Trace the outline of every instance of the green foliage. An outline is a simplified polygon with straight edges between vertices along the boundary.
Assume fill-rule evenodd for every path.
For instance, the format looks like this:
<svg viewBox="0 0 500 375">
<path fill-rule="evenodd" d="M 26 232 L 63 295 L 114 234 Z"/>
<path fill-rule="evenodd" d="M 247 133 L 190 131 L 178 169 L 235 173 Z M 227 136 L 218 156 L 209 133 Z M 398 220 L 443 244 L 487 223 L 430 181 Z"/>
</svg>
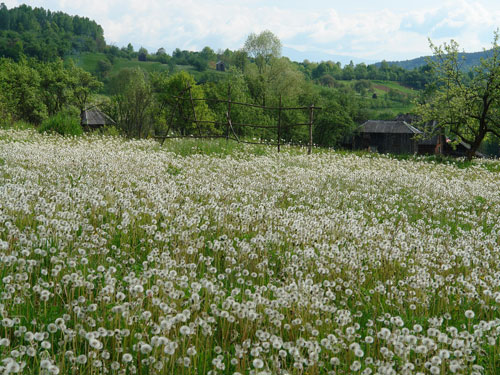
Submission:
<svg viewBox="0 0 500 375">
<path fill-rule="evenodd" d="M 105 44 L 102 27 L 87 18 L 76 16 L 71 16 L 61 12 L 53 12 L 40 8 L 35 8 L 25 5 L 9 9 L 2 3 L 0 7 L 0 56 L 18 60 L 24 55 L 44 61 L 51 61 L 75 52 L 91 51 L 95 52 L 104 50 Z"/>
<path fill-rule="evenodd" d="M 56 61 L 47 63 L 35 63 L 35 66 L 40 75 L 40 80 L 39 87 L 42 100 L 47 110 L 49 117 L 62 110 L 62 108 L 68 104 L 72 98 L 73 93 L 71 85 L 71 82 L 74 78 L 64 66 L 62 59 L 57 59 Z"/>
<path fill-rule="evenodd" d="M 111 70 L 112 70 L 112 63 L 107 59 L 102 59 L 97 62 L 96 72 L 100 80 L 102 80 L 106 78 Z"/>
<path fill-rule="evenodd" d="M 110 82 L 110 88 L 113 95 L 111 99 L 113 108 L 112 112 L 115 116 L 115 119 L 124 133 L 129 137 L 141 137 L 148 134 L 151 123 L 151 106 L 153 98 L 151 87 L 143 71 L 139 69 L 123 69 L 120 73 L 112 78 Z"/>
<path fill-rule="evenodd" d="M 147 60 L 148 52 L 144 47 L 142 47 L 139 49 L 138 56 L 138 60 L 141 61 L 145 61 Z"/>
<path fill-rule="evenodd" d="M 99 129 L 99 132 L 104 135 L 116 137 L 121 135 L 121 133 L 119 129 L 113 125 L 109 125 L 111 126 L 105 126 Z"/>
<path fill-rule="evenodd" d="M 328 147 L 337 147 L 341 146 L 343 141 L 354 131 L 354 123 L 348 112 L 336 102 L 329 102 L 319 113 L 315 121 L 315 125 L 313 135 L 313 140 L 315 144 Z"/>
<path fill-rule="evenodd" d="M 24 57 L 18 63 L 8 59 L 0 59 L 0 111 L 3 115 L 3 119 L 10 121 L 22 120 L 35 124 L 39 124 L 45 119 L 69 106 L 73 105 L 83 110 L 86 106 L 92 94 L 98 90 L 103 85 L 89 73 L 80 68 L 75 67 L 71 62 L 65 65 L 61 59 L 46 63 L 31 59 L 27 61 Z"/>
<path fill-rule="evenodd" d="M 272 58 L 273 59 L 279 58 L 281 56 L 282 44 L 278 37 L 274 35 L 271 31 L 266 30 L 258 34 L 252 33 L 248 36 L 243 49 L 247 53 L 254 58 L 260 74 L 267 63 L 268 65 Z"/>
<path fill-rule="evenodd" d="M 20 59 L 19 64 L 7 59 L 2 59 L 0 62 L 0 89 L 4 111 L 8 113 L 9 117 L 14 121 L 23 120 L 33 123 L 39 123 L 47 117 L 47 107 L 43 101 L 40 89 L 41 79 L 39 72 L 25 59 Z"/>
<path fill-rule="evenodd" d="M 468 160 L 473 157 L 485 138 L 489 134 L 500 136 L 500 47 L 498 43 L 499 35 L 496 31 L 493 42 L 493 46 L 487 58 L 481 60 L 481 64 L 468 73 L 462 71 L 458 44 L 453 40 L 448 44 L 441 46 L 436 46 L 431 43 L 431 47 L 434 51 L 435 59 L 430 62 L 437 79 L 436 89 L 428 94 L 424 101 L 418 106 L 417 110 L 424 123 L 435 122 L 436 126 L 428 130 L 431 134 L 441 132 L 451 136 L 458 141 L 466 142 L 471 146 L 467 153 Z"/>
<path fill-rule="evenodd" d="M 73 103 L 82 111 L 86 109 L 91 98 L 93 94 L 100 90 L 102 87 L 104 85 L 88 72 L 74 65 L 74 63 L 70 60 L 69 66 L 67 68 L 71 78 L 69 82 L 72 91 Z"/>
<path fill-rule="evenodd" d="M 372 83 L 370 81 L 364 79 L 357 81 L 354 85 L 354 90 L 362 95 L 365 95 L 367 92 L 372 91 L 373 91 Z"/>
<path fill-rule="evenodd" d="M 181 135 L 199 135 L 216 134 L 221 132 L 211 122 L 215 121 L 215 116 L 205 101 L 194 101 L 194 114 L 191 98 L 200 99 L 205 99 L 203 88 L 197 86 L 194 77 L 186 72 L 179 72 L 169 77 L 164 74 L 156 74 L 152 80 L 154 89 L 160 110 L 160 115 L 165 119 L 165 123 L 169 125 L 171 131 Z M 208 122 L 196 125 L 194 121 L 196 115 L 197 121 L 206 121 Z"/>
<path fill-rule="evenodd" d="M 77 136 L 82 134 L 83 132 L 80 122 L 80 118 L 76 109 L 66 109 L 55 114 L 44 120 L 38 130 L 40 133 L 47 132 L 54 132 L 63 135 L 68 135 Z"/>
<path fill-rule="evenodd" d="M 30 123 L 22 120 L 14 122 L 8 119 L 3 119 L 1 120 L 0 121 L 0 127 L 2 128 L 6 128 L 20 130 L 32 129 L 34 128 L 33 124 Z"/>
</svg>

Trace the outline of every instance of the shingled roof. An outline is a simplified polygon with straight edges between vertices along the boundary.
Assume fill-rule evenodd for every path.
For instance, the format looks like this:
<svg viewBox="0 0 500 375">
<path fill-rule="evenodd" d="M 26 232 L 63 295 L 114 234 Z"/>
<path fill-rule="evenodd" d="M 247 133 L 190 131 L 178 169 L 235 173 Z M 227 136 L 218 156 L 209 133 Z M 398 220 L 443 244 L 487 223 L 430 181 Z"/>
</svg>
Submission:
<svg viewBox="0 0 500 375">
<path fill-rule="evenodd" d="M 115 122 L 107 115 L 95 107 L 82 111 L 81 122 L 82 125 L 93 126 L 103 125 L 110 124 L 115 124 Z"/>
<path fill-rule="evenodd" d="M 387 121 L 369 120 L 360 126 L 359 131 L 363 133 L 373 133 L 406 134 L 422 134 L 422 132 L 404 121 Z"/>
</svg>

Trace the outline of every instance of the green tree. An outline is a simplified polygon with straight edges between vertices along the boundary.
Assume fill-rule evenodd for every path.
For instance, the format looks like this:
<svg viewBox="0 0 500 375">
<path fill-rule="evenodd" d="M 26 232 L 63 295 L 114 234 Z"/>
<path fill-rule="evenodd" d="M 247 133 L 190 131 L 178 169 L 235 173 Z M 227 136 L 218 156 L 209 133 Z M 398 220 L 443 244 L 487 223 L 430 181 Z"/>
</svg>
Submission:
<svg viewBox="0 0 500 375">
<path fill-rule="evenodd" d="M 0 7 L 0 30 L 8 30 L 10 27 L 10 17 L 9 12 L 5 4 L 1 2 Z"/>
<path fill-rule="evenodd" d="M 138 60 L 141 61 L 147 61 L 148 53 L 147 49 L 143 47 L 142 46 L 139 50 L 138 55 Z"/>
<path fill-rule="evenodd" d="M 354 84 L 354 88 L 356 92 L 360 93 L 362 96 L 366 95 L 367 92 L 371 90 L 373 90 L 372 84 L 370 81 L 366 80 L 359 80 Z"/>
<path fill-rule="evenodd" d="M 327 147 L 335 147 L 340 146 L 345 139 L 354 131 L 354 123 L 350 115 L 345 108 L 335 101 L 329 101 L 329 102 L 322 104 L 322 110 L 318 112 L 314 125 L 313 134 L 313 140 L 315 144 Z"/>
<path fill-rule="evenodd" d="M 298 97 L 304 85 L 304 75 L 286 58 L 272 58 L 263 70 L 259 69 L 253 64 L 246 70 L 245 75 L 250 92 L 254 100 L 264 105 L 272 101 L 276 101 L 280 95 L 287 100 L 294 97 Z"/>
<path fill-rule="evenodd" d="M 208 106 L 204 101 L 194 101 L 194 110 L 194 114 L 190 98 L 205 99 L 203 88 L 196 85 L 195 78 L 184 70 L 169 77 L 165 73 L 152 76 L 152 83 L 157 102 L 161 109 L 160 111 L 167 124 L 170 125 L 170 130 L 181 135 L 189 135 L 212 134 L 217 133 L 217 130 L 213 124 L 209 123 L 201 123 L 197 124 L 193 121 L 196 114 L 196 120 L 203 121 L 215 121 L 215 116 Z M 189 88 L 191 88 L 191 97 L 190 95 Z"/>
<path fill-rule="evenodd" d="M 217 59 L 217 55 L 215 53 L 210 47 L 207 46 L 203 48 L 203 49 L 200 53 L 200 57 L 205 60 L 208 61 L 214 61 Z"/>
<path fill-rule="evenodd" d="M 358 64 L 357 64 L 354 69 L 355 78 L 359 80 L 364 79 L 366 79 L 368 75 L 367 67 L 366 64 L 362 63 Z"/>
<path fill-rule="evenodd" d="M 349 64 L 344 66 L 342 75 L 344 80 L 352 80 L 355 78 L 355 74 L 354 65 L 352 61 L 351 60 Z"/>
<path fill-rule="evenodd" d="M 21 120 L 36 124 L 41 123 L 47 116 L 47 108 L 43 101 L 40 91 L 40 75 L 37 70 L 30 66 L 26 59 L 22 58 L 18 63 L 8 59 L 0 59 L 0 92 L 2 92 L 4 106 L 10 114 L 14 121 Z"/>
<path fill-rule="evenodd" d="M 234 64 L 237 69 L 241 72 L 245 72 L 245 70 L 247 66 L 248 61 L 248 57 L 247 52 L 246 52 L 242 50 L 239 50 L 234 53 Z"/>
<path fill-rule="evenodd" d="M 436 78 L 436 89 L 425 102 L 420 104 L 417 111 L 422 117 L 423 123 L 435 121 L 437 125 L 432 132 L 443 132 L 469 144 L 470 148 L 467 152 L 467 157 L 469 161 L 475 154 L 488 134 L 500 136 L 500 46 L 498 45 L 499 35 L 498 31 L 494 33 L 493 48 L 488 52 L 489 56 L 481 61 L 480 65 L 474 68 L 469 74 L 461 69 L 462 62 L 459 56 L 459 45 L 453 40 L 448 44 L 441 46 L 431 45 L 435 59 L 429 61 Z"/>
<path fill-rule="evenodd" d="M 260 73 L 262 73 L 268 63 L 274 58 L 279 58 L 281 55 L 282 45 L 280 39 L 269 30 L 265 30 L 259 34 L 252 33 L 248 36 L 243 48 L 250 56 L 254 58 Z"/>
<path fill-rule="evenodd" d="M 106 58 L 102 59 L 100 59 L 97 64 L 96 71 L 98 77 L 102 80 L 106 78 L 111 70 L 112 70 L 112 63 Z"/>
<path fill-rule="evenodd" d="M 111 79 L 110 86 L 113 95 L 112 99 L 114 110 L 117 116 L 117 121 L 119 125 L 128 137 L 141 137 L 147 135 L 151 123 L 150 112 L 153 99 L 153 95 L 151 87 L 147 80 L 144 72 L 140 69 L 132 69 L 126 68 L 121 70 L 118 74 Z"/>
<path fill-rule="evenodd" d="M 103 84 L 94 77 L 93 75 L 79 67 L 75 66 L 71 59 L 67 68 L 71 79 L 70 79 L 69 83 L 72 93 L 72 102 L 80 111 L 84 111 L 87 107 L 92 96 L 102 88 Z"/>
<path fill-rule="evenodd" d="M 74 72 L 66 68 L 65 68 L 63 60 L 59 59 L 48 63 L 36 63 L 34 65 L 40 76 L 40 90 L 43 101 L 47 109 L 49 117 L 60 111 L 67 105 L 72 102 L 74 85 L 71 83 L 75 79 Z"/>
</svg>

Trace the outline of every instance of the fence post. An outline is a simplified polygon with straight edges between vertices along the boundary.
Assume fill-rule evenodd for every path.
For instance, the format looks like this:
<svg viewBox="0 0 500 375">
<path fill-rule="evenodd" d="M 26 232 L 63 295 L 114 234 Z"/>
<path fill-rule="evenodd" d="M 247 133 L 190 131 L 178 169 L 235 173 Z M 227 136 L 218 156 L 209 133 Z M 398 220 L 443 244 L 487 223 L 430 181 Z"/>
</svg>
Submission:
<svg viewBox="0 0 500 375">
<path fill-rule="evenodd" d="M 163 147 L 166 137 L 168 137 L 170 130 L 173 124 L 173 120 L 176 112 L 179 106 L 179 99 L 177 99 L 175 103 L 176 103 L 174 108 L 173 108 L 169 119 L 167 125 L 168 123 L 168 125 L 165 137 L 162 140 L 161 144 Z"/>
<path fill-rule="evenodd" d="M 231 118 L 230 111 L 231 113 L 231 86 L 229 83 L 228 88 L 228 108 L 227 117 L 226 136 L 226 142 L 228 142 L 229 138 L 229 134 Z"/>
<path fill-rule="evenodd" d="M 200 129 L 196 114 L 194 101 L 192 95 L 191 88 L 190 84 L 188 88 L 189 90 L 190 99 L 191 103 L 193 112 L 194 119 L 195 125 L 196 123 L 196 127 L 198 130 L 199 135 L 201 138 L 201 129 Z"/>
<path fill-rule="evenodd" d="M 281 138 L 281 120 L 282 102 L 282 98 L 281 94 L 279 100 L 278 119 L 278 130 L 277 128 L 278 138 L 277 145 L 278 149 L 278 153 L 280 152 Z"/>
<path fill-rule="evenodd" d="M 314 119 L 314 104 L 309 107 L 310 108 L 309 119 L 309 138 L 308 153 L 309 155 L 312 154 L 313 136 L 312 128 Z"/>
</svg>

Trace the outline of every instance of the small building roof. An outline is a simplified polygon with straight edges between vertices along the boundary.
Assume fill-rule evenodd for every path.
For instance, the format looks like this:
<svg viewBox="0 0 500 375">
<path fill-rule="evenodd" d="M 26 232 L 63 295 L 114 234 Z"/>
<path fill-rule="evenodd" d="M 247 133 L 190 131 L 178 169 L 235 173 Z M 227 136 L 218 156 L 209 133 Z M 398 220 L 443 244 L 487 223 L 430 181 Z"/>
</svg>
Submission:
<svg viewBox="0 0 500 375">
<path fill-rule="evenodd" d="M 359 128 L 360 133 L 381 133 L 404 134 L 422 134 L 422 132 L 416 128 L 404 121 L 385 121 L 373 120 L 369 120 L 363 124 Z"/>
<path fill-rule="evenodd" d="M 115 122 L 107 115 L 101 111 L 97 107 L 93 107 L 82 112 L 81 124 L 90 126 L 97 125 L 115 124 Z"/>
</svg>

